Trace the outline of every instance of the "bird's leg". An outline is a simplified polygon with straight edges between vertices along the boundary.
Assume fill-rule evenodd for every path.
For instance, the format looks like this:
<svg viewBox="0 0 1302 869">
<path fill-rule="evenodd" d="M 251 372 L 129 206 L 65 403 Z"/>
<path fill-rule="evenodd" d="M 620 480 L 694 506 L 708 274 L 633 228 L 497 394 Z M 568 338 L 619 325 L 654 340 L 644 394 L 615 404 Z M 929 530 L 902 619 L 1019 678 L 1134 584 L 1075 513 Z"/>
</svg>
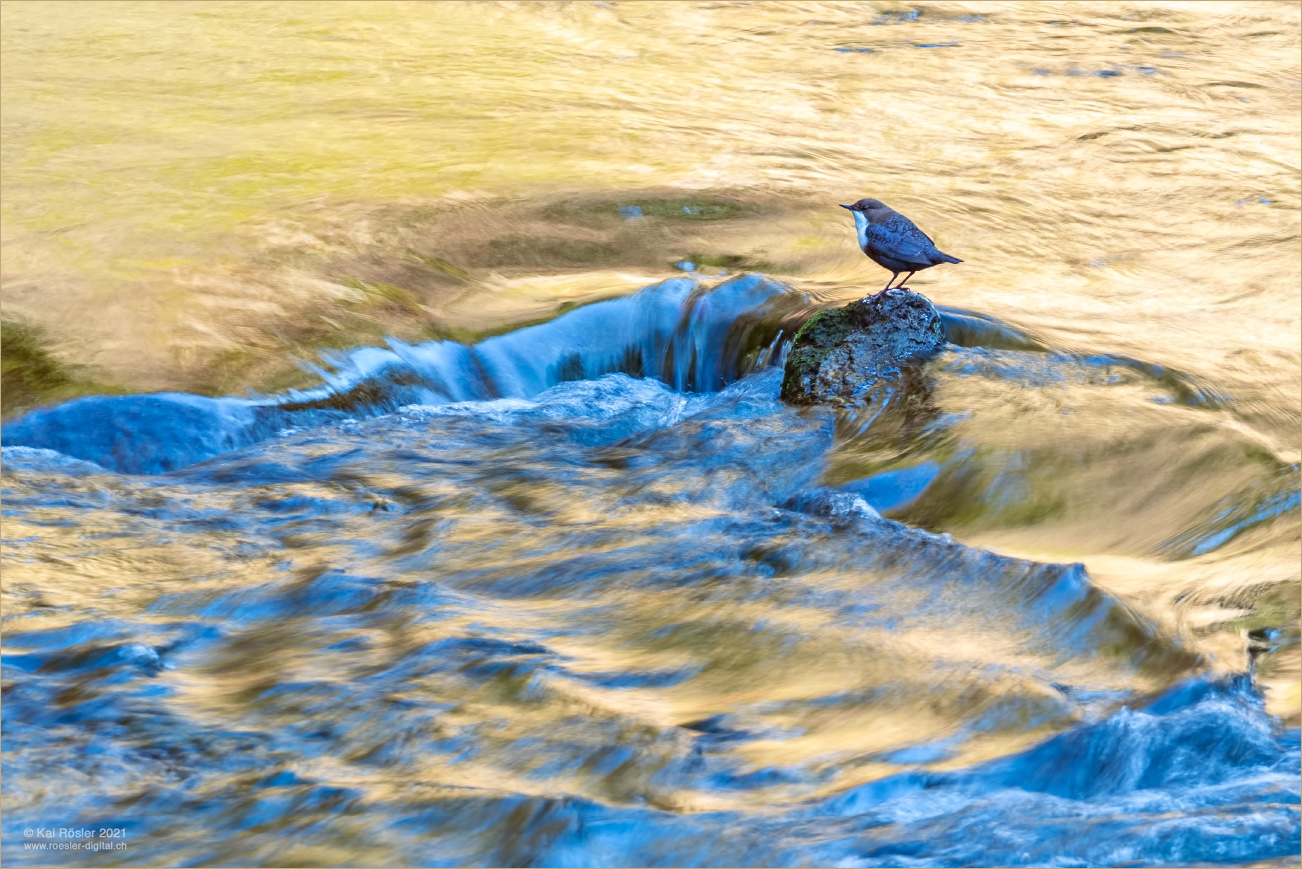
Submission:
<svg viewBox="0 0 1302 869">
<path fill-rule="evenodd" d="M 899 275 L 899 272 L 893 272 L 892 277 L 888 282 L 887 286 L 878 295 L 884 294 L 892 289 L 900 289 L 904 287 L 904 283 L 916 272 L 912 271 L 906 275 L 905 279 L 894 287 L 891 286 Z"/>
<path fill-rule="evenodd" d="M 906 276 L 896 287 L 898 289 L 903 289 L 908 280 L 917 272 L 915 271 L 910 271 Z"/>
</svg>

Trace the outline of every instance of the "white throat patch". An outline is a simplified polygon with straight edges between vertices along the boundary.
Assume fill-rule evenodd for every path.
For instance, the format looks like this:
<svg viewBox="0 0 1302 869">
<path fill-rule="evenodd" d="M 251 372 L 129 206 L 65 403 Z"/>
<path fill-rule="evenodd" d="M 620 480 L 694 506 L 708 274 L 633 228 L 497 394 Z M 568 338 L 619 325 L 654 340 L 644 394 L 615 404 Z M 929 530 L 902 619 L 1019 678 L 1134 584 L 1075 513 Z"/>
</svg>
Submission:
<svg viewBox="0 0 1302 869">
<path fill-rule="evenodd" d="M 861 250 L 867 246 L 866 231 L 868 224 L 866 216 L 861 211 L 852 211 L 859 243 Z"/>
</svg>

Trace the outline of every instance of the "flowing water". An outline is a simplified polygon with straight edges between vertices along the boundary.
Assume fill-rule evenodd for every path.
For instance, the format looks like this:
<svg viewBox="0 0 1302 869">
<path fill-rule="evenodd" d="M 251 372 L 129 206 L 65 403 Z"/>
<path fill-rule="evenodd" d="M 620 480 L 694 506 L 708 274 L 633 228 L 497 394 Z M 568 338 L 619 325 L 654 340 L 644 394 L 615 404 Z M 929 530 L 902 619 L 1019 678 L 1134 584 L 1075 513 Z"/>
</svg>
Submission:
<svg viewBox="0 0 1302 869">
<path fill-rule="evenodd" d="M 3 858 L 10 865 L 1295 865 L 1302 846 L 1299 666 L 1300 386 L 1298 8 L 1295 4 L 283 4 L 16 4 L 4 8 L 6 310 L 40 322 L 135 392 L 79 398 L 9 419 L 3 428 Z M 859 255 L 841 202 L 875 195 L 914 217 L 961 265 L 935 268 L 910 282 L 940 305 L 950 343 L 908 395 L 871 410 L 793 409 L 776 400 L 790 336 L 812 312 L 879 288 L 886 276 Z M 234 397 L 194 372 L 222 363 L 255 388 L 299 361 L 292 325 L 327 317 L 344 337 L 287 385 Z M 124 830 L 103 849 L 33 848 L 58 827 Z M 391 337 L 369 342 L 350 330 L 365 320 Z"/>
</svg>

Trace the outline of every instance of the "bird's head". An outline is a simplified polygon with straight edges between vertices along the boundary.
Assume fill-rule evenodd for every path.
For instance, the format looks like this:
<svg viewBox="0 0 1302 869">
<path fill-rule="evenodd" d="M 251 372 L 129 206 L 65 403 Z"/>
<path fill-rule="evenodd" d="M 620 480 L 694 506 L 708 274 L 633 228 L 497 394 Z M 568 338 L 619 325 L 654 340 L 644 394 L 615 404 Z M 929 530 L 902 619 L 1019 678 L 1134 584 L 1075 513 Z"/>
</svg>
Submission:
<svg viewBox="0 0 1302 869">
<path fill-rule="evenodd" d="M 843 205 L 839 206 L 855 212 L 859 212 L 863 213 L 867 216 L 888 212 L 890 209 L 880 201 L 872 198 L 864 198 L 851 205 Z"/>
</svg>

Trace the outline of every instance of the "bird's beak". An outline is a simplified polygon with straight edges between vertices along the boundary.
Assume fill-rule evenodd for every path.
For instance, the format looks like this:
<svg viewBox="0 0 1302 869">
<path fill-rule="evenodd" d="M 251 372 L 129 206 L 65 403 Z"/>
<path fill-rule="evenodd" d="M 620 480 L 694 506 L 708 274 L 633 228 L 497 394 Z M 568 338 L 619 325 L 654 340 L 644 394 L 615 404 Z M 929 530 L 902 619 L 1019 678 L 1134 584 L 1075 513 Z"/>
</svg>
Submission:
<svg viewBox="0 0 1302 869">
<path fill-rule="evenodd" d="M 853 207 L 850 205 L 841 204 L 840 207 L 845 208 L 849 210 L 853 210 Z"/>
</svg>

